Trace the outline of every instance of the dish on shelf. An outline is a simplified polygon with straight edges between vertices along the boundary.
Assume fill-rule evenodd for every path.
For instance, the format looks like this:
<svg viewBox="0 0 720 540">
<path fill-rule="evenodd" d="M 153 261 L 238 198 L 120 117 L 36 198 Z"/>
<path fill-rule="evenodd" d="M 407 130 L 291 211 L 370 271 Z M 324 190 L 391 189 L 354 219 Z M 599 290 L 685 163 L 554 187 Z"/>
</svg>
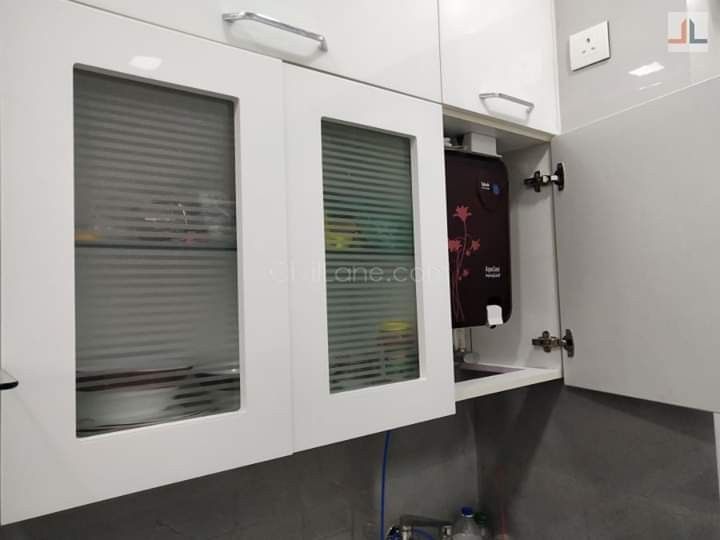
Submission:
<svg viewBox="0 0 720 540">
<path fill-rule="evenodd" d="M 86 370 L 77 372 L 77 431 L 81 436 L 150 425 L 232 410 L 239 408 L 239 369 L 213 369 L 209 366 L 181 366 L 172 368 L 156 368 L 125 370 Z"/>
</svg>

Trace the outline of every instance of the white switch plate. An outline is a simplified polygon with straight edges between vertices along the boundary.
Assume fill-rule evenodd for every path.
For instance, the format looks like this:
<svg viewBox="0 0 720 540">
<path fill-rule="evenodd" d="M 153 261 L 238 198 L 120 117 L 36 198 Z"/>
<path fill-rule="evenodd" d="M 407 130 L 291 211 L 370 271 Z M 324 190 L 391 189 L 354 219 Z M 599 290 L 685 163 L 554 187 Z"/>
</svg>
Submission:
<svg viewBox="0 0 720 540">
<path fill-rule="evenodd" d="M 569 40 L 570 60 L 571 69 L 574 71 L 610 58 L 609 25 L 608 20 L 599 24 L 581 31 L 570 36 Z"/>
</svg>

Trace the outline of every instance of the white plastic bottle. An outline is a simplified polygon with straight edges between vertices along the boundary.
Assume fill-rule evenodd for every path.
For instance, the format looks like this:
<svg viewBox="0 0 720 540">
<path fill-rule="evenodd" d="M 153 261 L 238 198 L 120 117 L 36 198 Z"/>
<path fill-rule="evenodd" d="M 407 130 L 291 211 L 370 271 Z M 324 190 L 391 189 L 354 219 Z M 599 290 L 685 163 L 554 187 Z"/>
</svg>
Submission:
<svg viewBox="0 0 720 540">
<path fill-rule="evenodd" d="M 482 540 L 483 537 L 480 528 L 474 519 L 474 513 L 472 508 L 468 507 L 463 507 L 461 510 L 461 514 L 456 520 L 453 526 L 453 540 Z"/>
</svg>

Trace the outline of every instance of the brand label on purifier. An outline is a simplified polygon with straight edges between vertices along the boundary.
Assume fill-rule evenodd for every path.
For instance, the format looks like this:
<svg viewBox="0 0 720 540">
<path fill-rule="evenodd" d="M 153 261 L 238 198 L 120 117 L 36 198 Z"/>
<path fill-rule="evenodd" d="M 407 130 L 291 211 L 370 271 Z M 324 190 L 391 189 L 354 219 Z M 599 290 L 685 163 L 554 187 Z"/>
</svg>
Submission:
<svg viewBox="0 0 720 540">
<path fill-rule="evenodd" d="M 500 195 L 502 191 L 500 186 L 496 183 L 492 183 L 480 180 L 479 187 L 481 191 L 493 192 L 492 193 L 497 196 Z"/>
<path fill-rule="evenodd" d="M 485 266 L 485 278 L 492 279 L 498 279 L 502 276 L 501 270 L 499 266 Z"/>
</svg>

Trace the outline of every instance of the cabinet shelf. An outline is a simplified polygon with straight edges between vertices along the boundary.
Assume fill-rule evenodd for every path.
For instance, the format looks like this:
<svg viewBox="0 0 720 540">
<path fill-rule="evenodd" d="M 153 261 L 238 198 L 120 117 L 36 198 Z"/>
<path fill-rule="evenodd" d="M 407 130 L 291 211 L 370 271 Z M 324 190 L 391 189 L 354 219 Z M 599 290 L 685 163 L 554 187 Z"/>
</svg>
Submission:
<svg viewBox="0 0 720 540">
<path fill-rule="evenodd" d="M 508 365 L 483 363 L 484 364 L 473 364 L 483 375 L 477 378 L 461 381 L 455 383 L 455 398 L 456 402 L 464 400 L 555 380 L 562 378 L 562 371 L 561 367 L 553 368 L 535 368 L 512 366 Z"/>
</svg>

